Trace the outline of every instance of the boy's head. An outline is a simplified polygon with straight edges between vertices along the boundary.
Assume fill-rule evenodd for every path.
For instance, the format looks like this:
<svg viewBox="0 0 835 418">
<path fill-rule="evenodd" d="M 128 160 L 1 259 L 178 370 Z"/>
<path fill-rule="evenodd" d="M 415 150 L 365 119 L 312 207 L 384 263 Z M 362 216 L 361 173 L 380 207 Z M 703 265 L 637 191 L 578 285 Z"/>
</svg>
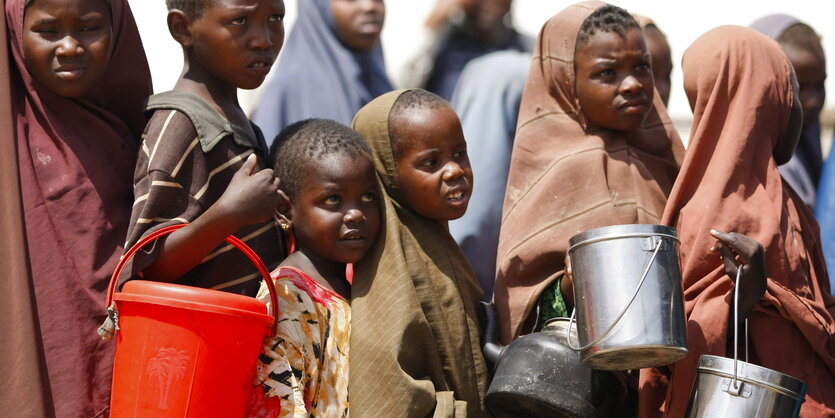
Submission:
<svg viewBox="0 0 835 418">
<path fill-rule="evenodd" d="M 397 177 L 407 206 L 424 217 L 444 221 L 460 218 L 466 211 L 472 191 L 473 176 L 467 153 L 467 146 L 458 116 L 444 99 L 427 91 L 418 89 L 405 92 L 398 97 L 389 113 L 389 133 L 397 169 Z"/>
<path fill-rule="evenodd" d="M 47 89 L 60 96 L 67 97 L 79 97 L 88 92 L 105 74 L 111 57 L 113 41 L 112 20 L 109 2 L 105 0 L 30 0 L 25 3 L 23 26 L 23 53 L 27 68 L 32 77 Z"/>
<path fill-rule="evenodd" d="M 309 119 L 289 125 L 276 138 L 271 151 L 271 157 L 276 175 L 281 181 L 281 188 L 289 198 L 290 207 L 282 212 L 284 222 L 292 223 L 298 247 L 310 257 L 342 263 L 352 263 L 358 261 L 375 242 L 380 223 L 377 182 L 369 148 L 359 134 L 349 128 L 334 121 L 322 119 Z"/>
<path fill-rule="evenodd" d="M 252 89 L 261 85 L 275 61 L 284 42 L 284 30 L 283 21 L 285 9 L 283 0 L 166 0 L 169 9 L 168 20 L 169 31 L 176 41 L 182 45 L 186 61 L 184 76 L 211 86 L 228 86 L 247 89 Z"/>
<path fill-rule="evenodd" d="M 803 128 L 804 132 L 818 117 L 825 101 L 826 62 L 824 53 L 818 34 L 809 26 L 802 23 L 797 23 L 787 28 L 777 39 L 794 68 L 799 86 L 799 97 L 803 110 Z"/>
<path fill-rule="evenodd" d="M 379 44 L 385 16 L 385 6 L 383 0 L 319 0 L 323 1 L 329 1 L 337 36 L 347 48 L 358 51 L 369 51 Z"/>
<path fill-rule="evenodd" d="M 601 128 L 622 131 L 630 131 L 640 128 L 653 106 L 654 84 L 650 55 L 640 27 L 633 17 L 625 10 L 611 5 L 606 5 L 596 10 L 585 19 L 578 33 L 575 49 L 575 90 L 581 111 L 591 125 Z"/>
<path fill-rule="evenodd" d="M 650 24 L 645 26 L 643 31 L 651 57 L 652 69 L 655 87 L 665 105 L 669 104 L 669 98 L 671 90 L 671 76 L 673 65 L 671 55 L 671 49 L 666 37 L 655 24 Z"/>
</svg>

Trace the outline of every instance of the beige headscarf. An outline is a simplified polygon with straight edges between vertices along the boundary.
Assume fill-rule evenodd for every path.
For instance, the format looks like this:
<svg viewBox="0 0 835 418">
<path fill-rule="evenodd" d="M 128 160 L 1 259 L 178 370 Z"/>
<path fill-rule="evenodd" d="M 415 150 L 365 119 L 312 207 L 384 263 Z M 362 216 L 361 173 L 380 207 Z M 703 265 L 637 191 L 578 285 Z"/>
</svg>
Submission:
<svg viewBox="0 0 835 418">
<path fill-rule="evenodd" d="M 504 344 L 519 336 L 531 311 L 543 290 L 554 280 L 562 275 L 569 238 L 577 233 L 605 225 L 659 222 L 667 196 L 674 182 L 683 153 L 683 147 L 656 92 L 654 106 L 640 130 L 625 133 L 608 130 L 591 131 L 575 93 L 574 55 L 577 35 L 584 20 L 595 10 L 607 4 L 597 1 L 589 1 L 570 6 L 549 20 L 541 30 L 522 100 L 505 201 L 499 246 L 494 301 L 500 321 L 500 338 Z"/>
<path fill-rule="evenodd" d="M 736 26 L 724 26 L 709 31 L 694 42 L 683 55 L 684 88 L 693 106 L 694 116 L 687 155 L 664 212 L 664 223 L 675 227 L 681 240 L 680 250 L 689 353 L 688 357 L 674 364 L 664 407 L 668 416 L 679 417 L 685 413 L 699 357 L 704 354 L 726 356 L 727 331 L 734 284 L 724 271 L 722 260 L 710 250 L 715 240 L 709 233 L 710 229 L 744 234 L 763 244 L 766 258 L 767 291 L 749 317 L 750 362 L 802 379 L 810 386 L 800 416 L 818 417 L 835 415 L 835 299 L 829 295 L 828 278 L 821 250 L 818 226 L 810 210 L 782 180 L 772 151 L 786 128 L 793 99 L 790 64 L 777 43 L 752 29 Z M 651 416 L 658 412 L 666 387 L 663 375 L 646 370 L 642 375 L 641 394 L 642 416 Z"/>
<path fill-rule="evenodd" d="M 487 416 L 483 402 L 488 383 L 488 371 L 481 351 L 478 301 L 483 298 L 483 294 L 465 257 L 442 223 L 420 216 L 403 204 L 389 132 L 389 114 L 396 100 L 405 90 L 398 90 L 380 96 L 361 109 L 355 117 L 352 127 L 364 137 L 371 147 L 381 189 L 384 226 L 375 246 L 357 267 L 352 289 L 352 325 L 349 394 L 351 415 L 355 417 L 465 417 Z"/>
</svg>

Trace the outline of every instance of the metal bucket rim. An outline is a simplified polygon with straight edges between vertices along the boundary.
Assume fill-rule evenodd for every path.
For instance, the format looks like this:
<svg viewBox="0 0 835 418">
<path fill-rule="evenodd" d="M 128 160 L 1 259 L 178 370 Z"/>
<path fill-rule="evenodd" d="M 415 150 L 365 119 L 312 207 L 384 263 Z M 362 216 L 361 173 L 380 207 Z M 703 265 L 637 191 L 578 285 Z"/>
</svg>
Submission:
<svg viewBox="0 0 835 418">
<path fill-rule="evenodd" d="M 567 251 L 571 253 L 575 248 L 599 242 L 628 238 L 646 238 L 655 236 L 670 239 L 678 243 L 680 242 L 675 228 L 666 225 L 646 224 L 625 224 L 621 225 L 613 225 L 597 228 L 579 233 L 573 236 L 569 240 L 569 247 Z"/>
<path fill-rule="evenodd" d="M 801 402 L 805 402 L 805 395 L 808 387 L 806 383 L 801 380 L 781 372 L 754 364 L 738 360 L 739 364 L 744 365 L 737 374 L 737 379 L 740 381 L 762 387 L 791 397 Z M 732 369 L 734 360 L 729 358 L 719 356 L 707 355 L 701 355 L 697 369 L 697 373 L 711 374 L 727 378 L 733 379 L 734 375 Z M 759 372 L 779 377 L 786 380 L 793 388 L 784 386 L 747 375 L 752 368 L 754 372 Z M 711 367 L 702 364 L 707 361 L 715 361 L 728 366 L 728 369 Z"/>
</svg>

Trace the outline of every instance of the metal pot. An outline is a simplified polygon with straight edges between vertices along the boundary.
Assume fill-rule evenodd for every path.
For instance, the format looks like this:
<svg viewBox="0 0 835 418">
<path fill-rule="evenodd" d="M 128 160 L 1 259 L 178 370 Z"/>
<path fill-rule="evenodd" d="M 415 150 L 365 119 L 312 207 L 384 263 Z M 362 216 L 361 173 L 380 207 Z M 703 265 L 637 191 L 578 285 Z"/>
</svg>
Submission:
<svg viewBox="0 0 835 418">
<path fill-rule="evenodd" d="M 687 354 L 687 342 L 676 233 L 674 228 L 660 225 L 631 224 L 602 227 L 578 234 L 570 239 L 568 252 L 572 266 L 579 342 L 582 362 L 590 368 L 606 370 L 628 370 L 665 365 L 684 358 Z"/>
<path fill-rule="evenodd" d="M 485 356 L 490 364 L 495 364 L 494 375 L 486 396 L 486 405 L 495 417 L 560 417 L 583 418 L 618 416 L 628 392 L 625 382 L 614 373 L 589 369 L 580 362 L 579 354 L 569 348 L 567 343 L 569 323 L 568 318 L 558 318 L 548 321 L 542 331 L 522 336 L 505 348 L 495 343 L 495 312 L 488 303 L 487 316 L 488 330 L 485 334 Z"/>
</svg>

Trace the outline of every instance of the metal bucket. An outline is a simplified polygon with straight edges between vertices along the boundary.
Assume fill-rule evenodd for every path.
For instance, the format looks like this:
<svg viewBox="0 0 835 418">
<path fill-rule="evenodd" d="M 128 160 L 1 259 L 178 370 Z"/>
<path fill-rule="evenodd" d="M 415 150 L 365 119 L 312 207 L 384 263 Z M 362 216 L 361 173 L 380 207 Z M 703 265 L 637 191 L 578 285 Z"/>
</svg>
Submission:
<svg viewBox="0 0 835 418">
<path fill-rule="evenodd" d="M 578 334 L 580 347 L 571 347 L 581 352 L 581 361 L 590 368 L 606 370 L 626 370 L 660 366 L 678 361 L 687 355 L 687 342 L 676 233 L 674 228 L 660 225 L 630 224 L 603 227 L 580 233 L 570 239 L 568 253 L 572 265 Z"/>
<path fill-rule="evenodd" d="M 734 359 L 703 354 L 700 359 L 693 391 L 686 416 L 690 418 L 726 416 L 731 417 L 797 417 L 805 397 L 807 386 L 804 382 L 782 373 L 742 361 L 738 362 L 737 379 L 734 383 Z"/>
</svg>

